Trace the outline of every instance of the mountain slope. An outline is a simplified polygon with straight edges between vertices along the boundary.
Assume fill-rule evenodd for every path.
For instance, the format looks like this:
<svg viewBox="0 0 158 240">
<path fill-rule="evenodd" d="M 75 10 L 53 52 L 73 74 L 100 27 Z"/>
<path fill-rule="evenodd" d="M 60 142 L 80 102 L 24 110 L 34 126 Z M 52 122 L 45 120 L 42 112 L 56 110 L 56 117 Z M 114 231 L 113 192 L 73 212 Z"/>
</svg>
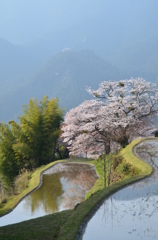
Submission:
<svg viewBox="0 0 158 240">
<path fill-rule="evenodd" d="M 29 99 L 33 97 L 40 99 L 45 95 L 47 95 L 51 98 L 57 97 L 59 100 L 61 106 L 67 110 L 71 108 L 76 106 L 83 101 L 89 98 L 88 94 L 85 90 L 86 86 L 90 86 L 93 88 L 97 88 L 100 81 L 113 79 L 117 80 L 125 77 L 119 70 L 100 58 L 91 51 L 87 50 L 83 50 L 76 52 L 68 51 L 62 52 L 53 57 L 42 66 L 24 85 L 13 91 L 8 95 L 0 98 L 0 104 L 1 120 L 5 121 L 15 117 L 16 113 L 18 115 L 22 105 L 28 103 Z"/>
<path fill-rule="evenodd" d="M 18 38 L 17 42 L 31 41 L 29 43 L 22 46 L 17 51 L 17 57 L 20 51 L 25 52 L 25 66 L 32 66 L 36 65 L 38 67 L 54 55 L 65 48 L 69 48 L 74 51 L 84 49 L 90 49 L 107 61 L 121 69 L 129 75 L 135 77 L 143 77 L 147 80 L 152 81 L 158 81 L 158 70 L 157 66 L 158 58 L 158 46 L 157 48 L 158 34 L 157 26 L 158 22 L 158 16 L 157 12 L 158 4 L 158 0 L 139 0 L 135 1 L 125 0 L 101 0 L 98 2 L 91 0 L 83 1 L 85 0 L 77 1 L 69 0 L 65 2 L 64 0 L 54 1 L 47 1 L 41 0 L 37 5 L 37 0 L 35 2 L 30 0 L 24 3 L 19 0 L 15 0 L 14 4 L 9 2 L 4 11 L 4 7 L 0 7 L 0 31 L 3 37 L 14 40 Z M 14 66 L 14 61 L 12 61 L 13 65 L 8 65 L 7 74 L 11 73 L 14 81 L 23 77 L 22 69 L 26 70 L 20 63 L 24 61 L 19 61 L 19 69 L 21 69 L 17 71 L 18 64 Z M 2 50 L 0 58 L 5 59 L 5 51 Z M 9 17 L 6 20 L 4 12 L 7 12 Z M 1 4 L 4 6 L 6 1 L 3 0 Z M 13 75 L 16 69 L 16 77 Z M 4 67 L 5 61 L 1 62 Z M 0 68 L 1 77 L 3 72 Z M 17 76 L 18 71 L 22 74 Z M 28 77 L 30 73 L 26 71 Z M 34 12 L 39 13 L 34 15 Z M 6 59 L 9 63 L 9 58 Z M 16 63 L 16 55 L 15 60 Z"/>
<path fill-rule="evenodd" d="M 157 28 L 158 20 L 157 10 L 158 6 L 158 0 L 152 0 L 151 1 L 145 0 L 131 1 L 123 0 L 119 1 L 115 0 L 110 1 L 102 1 L 96 4 L 92 1 L 90 9 L 89 2 L 84 4 L 83 12 L 87 9 L 87 17 L 83 14 L 83 17 L 79 18 L 78 15 L 82 13 L 81 8 L 76 15 L 76 19 L 72 13 L 68 16 L 66 15 L 71 24 L 63 24 L 63 28 L 52 29 L 49 34 L 45 34 L 38 40 L 29 45 L 28 49 L 32 49 L 38 57 L 45 60 L 65 48 L 70 48 L 73 50 L 90 49 L 107 61 L 126 72 L 131 76 L 136 77 L 143 77 L 147 80 L 152 81 L 156 81 L 158 78 L 157 61 L 158 63 L 158 49 L 157 45 L 158 37 L 158 32 Z M 93 5 L 96 9 L 90 12 Z M 73 7 L 78 6 L 74 4 Z"/>
<path fill-rule="evenodd" d="M 39 64 L 31 54 L 27 52 L 27 51 L 24 47 L 12 44 L 5 40 L 1 38 L 0 39 L 0 89 L 0 96 L 1 96 L 12 90 L 21 84 L 35 71 Z"/>
</svg>

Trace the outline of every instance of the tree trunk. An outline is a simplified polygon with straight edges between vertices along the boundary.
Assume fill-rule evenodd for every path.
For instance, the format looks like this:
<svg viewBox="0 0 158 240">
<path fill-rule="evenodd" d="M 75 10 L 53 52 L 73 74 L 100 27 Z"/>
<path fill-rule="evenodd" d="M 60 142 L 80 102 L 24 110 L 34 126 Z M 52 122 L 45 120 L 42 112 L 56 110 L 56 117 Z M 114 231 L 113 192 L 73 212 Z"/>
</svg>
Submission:
<svg viewBox="0 0 158 240">
<path fill-rule="evenodd" d="M 106 189 L 106 155 L 105 153 L 104 160 L 104 186 Z"/>
<path fill-rule="evenodd" d="M 110 142 L 111 141 L 105 143 L 105 150 L 106 154 L 109 154 L 110 152 Z"/>
<path fill-rule="evenodd" d="M 3 202 L 2 195 L 2 184 L 0 180 L 0 187 L 1 193 L 0 191 L 1 199 L 1 204 Z"/>
<path fill-rule="evenodd" d="M 62 156 L 60 151 L 58 147 L 56 150 L 56 151 L 59 155 L 59 158 L 62 159 Z"/>
<path fill-rule="evenodd" d="M 128 144 L 128 140 L 127 136 L 124 136 L 123 139 L 122 137 L 120 141 L 121 147 L 125 148 Z"/>
<path fill-rule="evenodd" d="M 109 169 L 108 182 L 108 187 L 110 185 L 110 181 L 111 169 L 112 164 L 111 161 L 111 157 L 109 160 Z"/>
<path fill-rule="evenodd" d="M 4 198 L 5 200 L 5 195 L 4 188 L 1 181 L 0 180 L 0 184 L 1 194 L 1 203 L 3 203 Z"/>
</svg>

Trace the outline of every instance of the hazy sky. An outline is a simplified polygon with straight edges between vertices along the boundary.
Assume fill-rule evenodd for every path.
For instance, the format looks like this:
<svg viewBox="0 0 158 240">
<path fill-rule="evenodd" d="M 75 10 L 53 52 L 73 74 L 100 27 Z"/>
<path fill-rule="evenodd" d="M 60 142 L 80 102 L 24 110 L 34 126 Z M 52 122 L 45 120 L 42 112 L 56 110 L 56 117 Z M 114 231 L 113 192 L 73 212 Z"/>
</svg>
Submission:
<svg viewBox="0 0 158 240">
<path fill-rule="evenodd" d="M 72 25 L 82 20 L 84 17 L 92 15 L 96 12 L 102 1 L 98 4 L 94 3 L 97 2 L 92 0 L 87 0 L 85 5 L 85 0 L 32 0 L 0 0 L 0 37 L 4 38 L 10 41 L 19 42 L 28 41 L 38 37 L 43 34 L 50 31 L 57 29 L 61 29 Z"/>
<path fill-rule="evenodd" d="M 73 26 L 82 21 L 84 22 L 86 19 L 95 17 L 102 14 L 110 17 L 110 21 L 115 21 L 117 14 L 122 18 L 126 19 L 139 5 L 143 1 L 143 4 L 150 1 L 149 0 L 97 0 L 99 1 L 93 0 L 0 0 L 0 37 L 4 38 L 12 42 L 18 43 L 23 42 L 31 41 L 51 31 L 55 30 L 62 29 Z M 156 0 L 150 0 L 151 2 Z"/>
<path fill-rule="evenodd" d="M 31 41 L 41 37 L 50 32 L 56 30 L 69 28 L 78 24 L 79 23 L 83 23 L 88 19 L 92 19 L 98 16 L 103 16 L 104 21 L 100 22 L 100 26 L 111 24 L 112 27 L 115 27 L 115 23 L 120 22 L 128 23 L 130 29 L 130 24 L 135 27 L 137 27 L 137 23 L 141 22 L 141 24 L 144 23 L 144 27 L 152 21 L 152 17 L 155 22 L 155 16 L 157 16 L 158 2 L 157 0 L 87 0 L 0 0 L 0 37 L 1 37 L 11 42 L 18 43 L 23 43 Z M 90 30 L 94 29 L 92 25 Z M 152 22 L 152 28 L 154 23 Z M 118 28 L 117 26 L 116 30 L 117 32 Z M 153 26 L 157 27 L 156 25 Z"/>
</svg>

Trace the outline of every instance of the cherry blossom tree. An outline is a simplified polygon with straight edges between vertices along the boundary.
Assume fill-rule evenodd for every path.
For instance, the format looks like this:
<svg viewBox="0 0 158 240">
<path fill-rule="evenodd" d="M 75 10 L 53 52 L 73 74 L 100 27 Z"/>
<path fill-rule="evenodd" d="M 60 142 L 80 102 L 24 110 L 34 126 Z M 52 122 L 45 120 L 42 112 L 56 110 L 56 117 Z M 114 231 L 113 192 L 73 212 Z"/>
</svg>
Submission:
<svg viewBox="0 0 158 240">
<path fill-rule="evenodd" d="M 112 144 L 117 143 L 124 147 L 134 138 L 141 136 L 150 134 L 155 129 L 152 120 L 156 115 L 158 111 L 157 105 L 158 99 L 158 90 L 154 84 L 148 83 L 141 79 L 132 79 L 128 80 L 122 80 L 118 82 L 113 81 L 105 82 L 101 82 L 98 90 L 93 90 L 89 88 L 86 90 L 96 99 L 83 102 L 77 107 L 72 109 L 66 114 L 64 124 L 62 128 L 64 141 L 67 142 L 71 155 L 82 155 L 86 153 L 98 155 L 110 153 Z M 106 168 L 105 163 L 104 159 L 104 168 Z"/>
<path fill-rule="evenodd" d="M 157 115 L 158 109 L 158 104 L 157 106 L 158 98 L 158 90 L 155 84 L 148 82 L 141 78 L 136 79 L 132 78 L 128 80 L 122 80 L 118 82 L 113 81 L 105 82 L 107 81 L 101 82 L 99 88 L 96 90 L 92 90 L 91 88 L 87 88 L 88 92 L 93 95 L 93 97 L 103 102 L 104 101 L 108 105 L 115 108 L 114 114 L 120 119 L 123 117 L 128 119 L 130 117 L 131 122 L 124 127 L 120 129 L 121 132 L 120 137 L 122 137 L 118 140 L 123 146 L 127 144 L 130 138 L 140 135 L 141 137 L 144 133 L 146 135 L 150 133 L 154 130 L 153 118 Z"/>
<path fill-rule="evenodd" d="M 154 84 L 148 83 L 141 79 L 133 79 L 127 80 L 122 80 L 118 82 L 112 81 L 100 83 L 98 90 L 93 90 L 89 88 L 86 90 L 95 97 L 95 99 L 84 102 L 77 107 L 70 110 L 66 115 L 64 124 L 62 137 L 64 137 L 64 141 L 68 143 L 71 154 L 76 155 L 87 152 L 93 154 L 110 153 L 110 142 L 119 142 L 124 148 L 130 140 L 130 139 L 150 133 L 154 128 L 152 121 L 153 117 L 157 114 L 158 90 Z"/>
<path fill-rule="evenodd" d="M 115 120 L 116 117 L 113 112 L 113 108 L 108 107 L 102 102 L 94 100 L 89 100 L 91 101 L 86 101 L 77 107 L 69 111 L 66 115 L 64 124 L 62 128 L 64 141 L 68 143 L 68 147 L 72 155 L 76 155 L 80 156 L 88 152 L 91 156 L 93 155 L 97 156 L 101 154 L 108 154 L 110 151 L 110 144 L 113 139 L 114 142 L 114 133 L 113 129 L 119 127 L 119 123 L 123 128 L 128 122 L 126 118 L 124 122 L 117 119 Z M 104 162 L 103 166 L 104 170 L 104 185 L 106 186 L 107 177 L 110 178 L 111 166 L 111 160 L 107 161 L 104 156 Z M 113 123 L 111 120 L 113 114 Z"/>
</svg>

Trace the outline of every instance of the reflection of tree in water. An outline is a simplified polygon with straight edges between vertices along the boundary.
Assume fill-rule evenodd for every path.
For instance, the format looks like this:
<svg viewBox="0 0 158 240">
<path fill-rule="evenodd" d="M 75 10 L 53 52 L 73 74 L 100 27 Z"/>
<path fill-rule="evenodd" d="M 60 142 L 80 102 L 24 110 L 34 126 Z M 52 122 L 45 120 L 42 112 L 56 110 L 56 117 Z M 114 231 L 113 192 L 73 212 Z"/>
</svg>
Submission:
<svg viewBox="0 0 158 240">
<path fill-rule="evenodd" d="M 158 189 L 158 141 L 152 140 L 146 140 L 139 144 L 135 147 L 135 154 L 140 158 L 150 164 L 154 169 L 154 174 L 148 178 L 147 178 L 140 182 L 132 185 L 131 188 L 131 189 L 140 188 L 138 189 L 147 188 L 149 185 L 151 190 L 152 188 Z M 157 187 L 155 186 L 156 184 L 157 186 Z M 157 195 L 157 192 L 156 193 Z"/>
<path fill-rule="evenodd" d="M 47 175 L 43 175 L 43 182 L 40 188 L 38 189 L 26 198 L 26 208 L 29 208 L 31 205 L 31 211 L 33 212 L 41 208 L 43 208 L 44 209 L 46 213 L 50 213 L 57 212 L 59 208 L 60 203 L 62 194 L 63 194 L 62 185 L 60 181 L 60 177 L 59 174 L 55 173 L 57 174 Z"/>
<path fill-rule="evenodd" d="M 157 219 L 158 211 L 158 196 L 149 197 L 148 194 L 146 197 L 131 201 L 126 201 L 126 199 L 123 201 L 117 201 L 117 196 L 115 199 L 116 194 L 121 194 L 121 190 L 119 193 L 114 194 L 114 196 L 107 199 L 96 213 L 92 219 L 93 221 L 92 225 L 93 227 L 91 234 L 95 232 L 94 225 L 99 232 L 102 232 L 101 236 L 106 233 L 107 239 L 118 239 L 118 236 L 124 236 L 123 240 L 124 239 L 158 239 Z M 86 235 L 88 240 L 90 236 L 87 231 Z M 99 238 L 102 239 L 104 238 Z"/>
<path fill-rule="evenodd" d="M 92 218 L 87 227 L 85 236 L 86 237 L 82 239 L 90 239 L 90 237 L 93 233 L 93 239 L 104 239 L 103 235 L 106 233 L 107 239 L 111 240 L 112 239 L 144 239 L 142 240 L 151 239 L 158 239 L 157 216 L 158 218 L 158 152 L 158 141 L 153 140 L 145 141 L 135 147 L 134 151 L 138 157 L 146 161 L 152 165 L 154 169 L 154 174 L 148 178 L 144 179 L 137 183 L 127 187 L 114 194 L 111 198 L 108 198 Z"/>
<path fill-rule="evenodd" d="M 144 141 L 140 144 L 135 147 L 135 151 L 136 155 L 137 155 L 142 159 L 149 163 L 154 169 L 157 169 L 158 167 L 158 142 L 156 141 L 150 140 L 146 140 L 148 141 Z"/>
<path fill-rule="evenodd" d="M 46 213 L 51 213 L 59 211 L 61 206 L 62 209 L 73 208 L 75 204 L 84 200 L 85 195 L 88 190 L 92 188 L 93 185 L 97 178 L 96 172 L 94 168 L 90 165 L 84 164 L 65 164 L 65 170 L 62 163 L 62 171 L 60 171 L 50 175 L 43 175 L 43 182 L 40 188 L 27 197 L 25 207 L 27 210 L 31 205 L 31 211 L 34 212 L 43 208 Z"/>
<path fill-rule="evenodd" d="M 157 217 L 158 215 L 158 159 L 158 142 L 152 141 L 145 141 L 136 147 L 135 151 L 138 156 L 152 165 L 155 169 L 154 173 L 150 178 L 144 179 L 138 183 L 132 185 L 122 190 L 115 194 L 110 198 L 106 200 L 96 214 L 96 221 L 94 216 L 93 218 L 100 231 L 104 231 L 108 237 L 108 239 L 116 239 L 121 233 L 124 237 L 124 239 L 158 239 Z M 99 227 L 102 225 L 102 228 Z"/>
<path fill-rule="evenodd" d="M 129 201 L 123 201 L 118 204 L 115 201 L 115 197 L 113 197 L 114 202 L 115 202 L 115 209 L 118 208 L 117 215 L 118 217 L 119 215 L 119 221 L 117 217 L 117 221 L 118 227 L 127 227 L 126 232 L 127 233 L 131 235 L 136 235 L 140 237 L 139 239 L 146 239 L 145 237 L 149 236 L 152 237 L 147 239 L 153 239 L 153 238 L 156 232 L 156 240 L 158 236 L 157 223 L 155 226 L 155 217 L 157 220 L 158 210 L 158 196 L 148 196 L 148 194 L 143 198 L 139 198 L 135 200 Z M 126 222 L 127 220 L 128 224 Z"/>
<path fill-rule="evenodd" d="M 152 140 L 146 140 L 136 146 L 134 150 L 135 154 L 143 160 L 151 164 L 154 169 L 154 174 L 151 175 L 150 178 L 148 178 L 141 180 L 141 181 L 131 185 L 131 186 L 127 188 L 126 189 L 127 194 L 129 195 L 129 199 L 133 199 L 146 197 L 146 194 L 151 195 L 149 196 L 158 195 L 158 151 L 158 141 Z M 130 194 L 129 188 L 133 191 Z M 132 198 L 131 196 L 132 194 Z"/>
<path fill-rule="evenodd" d="M 73 174 L 69 174 L 67 171 L 66 176 L 67 180 L 69 183 L 69 190 L 63 194 L 65 199 L 64 202 L 64 207 L 67 208 L 71 208 L 75 206 L 75 204 L 84 200 L 85 195 L 89 189 L 90 190 L 92 188 L 97 178 L 95 170 L 88 167 L 88 169 L 82 168 L 78 166 L 76 170 L 75 170 Z"/>
<path fill-rule="evenodd" d="M 103 212 L 102 217 L 102 221 L 104 224 L 108 224 L 106 223 L 110 220 L 111 222 L 111 226 L 113 230 L 113 221 L 115 218 L 115 221 L 119 222 L 119 218 L 117 209 L 115 205 L 112 197 L 110 197 L 106 202 L 105 200 L 102 206 L 103 209 L 102 214 Z"/>
</svg>

